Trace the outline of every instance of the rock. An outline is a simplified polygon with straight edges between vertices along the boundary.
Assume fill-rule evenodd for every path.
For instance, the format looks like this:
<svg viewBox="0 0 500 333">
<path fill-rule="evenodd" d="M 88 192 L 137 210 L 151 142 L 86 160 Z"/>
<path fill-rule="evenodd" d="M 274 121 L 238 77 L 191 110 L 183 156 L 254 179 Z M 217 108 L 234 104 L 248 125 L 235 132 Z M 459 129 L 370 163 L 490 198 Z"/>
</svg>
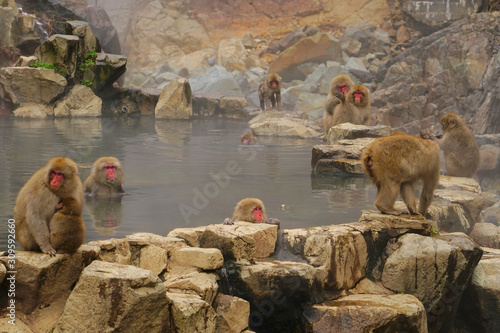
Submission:
<svg viewBox="0 0 500 333">
<path fill-rule="evenodd" d="M 235 37 L 227 39 L 223 39 L 219 42 L 217 54 L 217 64 L 222 66 L 226 68 L 229 72 L 236 70 L 244 72 L 248 69 L 245 64 L 246 52 L 245 47 L 241 41 Z"/>
<path fill-rule="evenodd" d="M 98 248 L 86 245 L 82 245 L 75 254 L 62 254 L 51 257 L 41 253 L 25 251 L 16 251 L 16 257 L 15 270 L 17 271 L 16 278 L 15 298 L 16 300 L 16 310 L 27 315 L 40 306 L 45 306 L 54 302 L 60 299 L 65 299 L 70 293 L 74 284 L 79 278 L 80 274 L 86 265 L 98 256 Z M 7 264 L 9 257 L 0 257 L 0 263 Z"/>
<path fill-rule="evenodd" d="M 463 209 L 466 217 L 469 222 L 470 226 L 474 226 L 475 223 L 480 222 L 480 216 L 481 212 L 484 207 L 485 202 L 484 198 L 480 195 L 472 192 L 461 190 L 460 191 L 454 190 L 438 189 L 434 191 L 434 197 L 439 198 L 447 202 L 459 204 Z"/>
<path fill-rule="evenodd" d="M 304 317 L 306 324 L 306 330 L 313 332 L 369 332 L 373 331 L 396 332 L 417 332 L 424 333 L 428 332 L 425 309 L 420 301 L 412 295 L 361 295 L 355 295 L 345 296 L 335 300 L 313 305 L 307 308 L 304 312 Z"/>
<path fill-rule="evenodd" d="M 438 332 L 442 325 L 446 322 L 452 323 L 454 319 L 452 309 L 465 287 L 468 280 L 481 257 L 482 251 L 469 237 L 460 233 L 455 233 L 434 238 L 412 234 L 404 235 L 397 240 L 393 239 L 386 249 L 385 254 L 387 258 L 383 267 L 381 281 L 385 287 L 395 292 L 402 292 L 416 296 L 425 306 L 427 313 L 427 319 L 430 332 Z"/>
<path fill-rule="evenodd" d="M 500 225 L 500 203 L 496 202 L 493 206 L 485 208 L 482 212 L 483 220 L 488 223 L 492 223 L 498 226 Z"/>
<path fill-rule="evenodd" d="M 174 254 L 173 259 L 177 264 L 187 266 L 193 266 L 199 268 L 203 270 L 214 270 L 222 268 L 224 262 L 222 254 L 219 249 L 201 248 L 193 247 L 189 247 L 178 250 Z"/>
<path fill-rule="evenodd" d="M 247 105 L 247 100 L 242 97 L 221 97 L 219 104 L 219 108 L 220 116 L 227 118 L 247 119 L 249 116 L 245 109 Z"/>
<path fill-rule="evenodd" d="M 302 113 L 294 113 L 282 111 L 267 111 L 261 113 L 250 121 L 249 122 L 250 128 L 257 136 L 262 135 L 269 135 L 282 136 L 306 138 L 316 138 L 320 136 L 320 128 L 311 121 L 302 119 Z"/>
<path fill-rule="evenodd" d="M 465 214 L 464 210 L 460 204 L 447 202 L 444 200 L 434 199 L 428 209 L 427 215 L 428 213 L 431 220 L 436 221 L 439 231 L 450 232 L 462 232 L 468 234 L 471 229 L 471 225 Z M 407 207 L 405 206 L 401 201 L 401 206 Z"/>
<path fill-rule="evenodd" d="M 192 92 L 188 80 L 181 78 L 168 84 L 162 91 L 155 109 L 155 119 L 189 119 L 193 115 L 192 104 Z"/>
<path fill-rule="evenodd" d="M 391 132 L 391 127 L 381 125 L 373 126 L 357 125 L 349 123 L 343 123 L 338 125 L 331 127 L 328 133 L 325 133 L 327 140 L 327 145 L 334 145 L 339 143 L 339 140 L 343 140 L 363 138 L 375 138 L 389 136 Z"/>
<path fill-rule="evenodd" d="M 117 263 L 125 265 L 131 265 L 131 251 L 129 242 L 124 239 L 116 239 L 112 238 L 110 239 L 94 241 L 87 243 L 90 246 L 96 246 L 100 248 L 99 254 L 97 258 L 99 260 L 113 263 Z"/>
<path fill-rule="evenodd" d="M 105 88 L 108 88 L 124 74 L 126 70 L 127 59 L 124 55 L 107 54 L 101 53 L 97 55 L 95 66 L 94 70 L 85 70 L 82 77 L 83 82 L 92 82 L 91 88 L 95 91 L 101 91 Z"/>
<path fill-rule="evenodd" d="M 263 258 L 268 256 L 274 252 L 277 235 L 277 225 L 262 223 L 257 224 L 245 222 L 238 222 L 233 225 L 225 225 L 221 224 L 209 225 L 205 230 L 200 239 L 200 246 L 204 248 L 216 248 L 220 250 L 226 260 L 232 260 L 245 259 L 250 260 L 256 258 Z"/>
<path fill-rule="evenodd" d="M 78 64 L 77 65 L 79 40 L 78 36 L 55 34 L 42 44 L 36 53 L 40 63 L 50 63 L 60 70 L 66 75 L 72 78 L 74 77 Z"/>
<path fill-rule="evenodd" d="M 54 115 L 54 109 L 50 106 L 45 104 L 41 104 L 25 103 L 13 111 L 13 115 L 17 117 L 30 118 L 45 119 L 49 116 Z"/>
<path fill-rule="evenodd" d="M 217 93 L 227 97 L 242 97 L 243 95 L 236 80 L 234 78 L 232 74 L 223 67 L 218 65 L 209 68 L 203 75 L 193 76 L 189 80 L 193 93 Z"/>
<path fill-rule="evenodd" d="M 189 294 L 198 296 L 203 300 L 209 304 L 212 304 L 217 294 L 218 289 L 218 285 L 217 283 L 218 277 L 216 273 L 191 272 L 191 273 L 179 275 L 166 275 L 164 284 L 168 293 L 185 294 Z"/>
<path fill-rule="evenodd" d="M 91 88 L 81 85 L 75 85 L 65 97 L 54 106 L 54 116 L 58 117 L 59 116 L 86 117 L 92 117 L 101 116 L 102 102 L 101 98 L 95 95 Z"/>
<path fill-rule="evenodd" d="M 500 275 L 500 252 L 494 253 L 485 253 L 473 272 L 470 284 L 464 292 L 460 305 L 458 316 L 478 331 L 490 333 L 497 332 L 500 325 L 500 283 L 498 278 Z"/>
<path fill-rule="evenodd" d="M 0 284 L 2 284 L 7 274 L 7 270 L 3 262 L 1 262 L 0 265 Z"/>
<path fill-rule="evenodd" d="M 216 312 L 208 303 L 204 301 L 198 296 L 188 294 L 166 293 L 171 305 L 172 320 L 174 325 L 173 331 L 180 333 L 202 332 L 211 333 L 215 333 L 216 317 Z"/>
<path fill-rule="evenodd" d="M 338 40 L 326 33 L 318 33 L 316 35 L 302 39 L 298 42 L 284 51 L 270 64 L 269 71 L 270 73 L 275 72 L 279 74 L 284 81 L 290 81 L 294 79 L 304 79 L 305 77 L 301 73 L 296 70 L 297 66 L 303 63 L 310 62 L 340 61 L 340 45 Z"/>
<path fill-rule="evenodd" d="M 243 332 L 248 327 L 249 321 L 248 319 L 250 314 L 250 303 L 242 298 L 226 295 L 219 293 L 214 302 L 214 309 L 217 311 L 216 326 L 215 332 Z"/>
<path fill-rule="evenodd" d="M 499 168 L 500 164 L 500 147 L 490 144 L 486 144 L 481 146 L 479 151 L 480 155 L 480 164 L 478 170 L 494 170 Z"/>
<path fill-rule="evenodd" d="M 454 190 L 462 190 L 471 192 L 477 194 L 482 194 L 481 188 L 478 182 L 472 178 L 464 177 L 454 177 L 450 176 L 440 175 L 438 184 L 437 189 Z"/>
<path fill-rule="evenodd" d="M 480 245 L 486 247 L 500 249 L 500 227 L 490 223 L 476 223 L 469 236 Z"/>
<path fill-rule="evenodd" d="M 63 93 L 67 83 L 65 78 L 51 69 L 42 68 L 20 67 L 4 67 L 0 69 L 0 97 L 5 100 L 14 104 L 22 104 L 26 103 L 41 104 L 49 104 Z"/>
<path fill-rule="evenodd" d="M 205 230 L 207 226 L 199 226 L 201 227 L 189 228 L 178 228 L 174 229 L 168 233 L 167 237 L 176 237 L 185 240 L 188 245 L 194 247 L 199 247 L 199 239 Z"/>
<path fill-rule="evenodd" d="M 94 261 L 83 271 L 76 285 L 70 295 L 66 303 L 63 314 L 57 323 L 54 332 L 63 332 L 71 330 L 77 327 L 80 332 L 94 332 L 110 330 L 123 331 L 149 332 L 168 330 L 170 324 L 167 298 L 165 288 L 160 279 L 150 271 L 127 265 L 123 265 L 101 261 Z"/>
</svg>

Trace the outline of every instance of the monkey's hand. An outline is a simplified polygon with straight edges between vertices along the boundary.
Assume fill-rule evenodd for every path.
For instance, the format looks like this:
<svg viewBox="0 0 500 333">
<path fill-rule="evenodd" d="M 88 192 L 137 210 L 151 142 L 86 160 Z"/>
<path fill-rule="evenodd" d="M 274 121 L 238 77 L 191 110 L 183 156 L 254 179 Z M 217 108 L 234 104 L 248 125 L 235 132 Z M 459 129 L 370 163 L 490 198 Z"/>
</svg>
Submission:
<svg viewBox="0 0 500 333">
<path fill-rule="evenodd" d="M 52 257 L 56 255 L 57 252 L 56 251 L 51 245 L 47 245 L 49 246 L 45 246 L 40 250 L 44 253 L 47 254 Z"/>
<path fill-rule="evenodd" d="M 223 222 L 223 225 L 234 225 L 234 223 L 232 219 L 230 218 L 225 218 Z"/>
<path fill-rule="evenodd" d="M 422 138 L 425 139 L 429 139 L 431 140 L 435 138 L 435 136 L 429 131 L 423 130 L 422 129 L 419 133 Z"/>
<path fill-rule="evenodd" d="M 275 218 L 270 218 L 265 221 L 265 223 L 269 224 L 278 225 L 278 229 L 280 225 L 280 223 L 279 219 Z"/>
<path fill-rule="evenodd" d="M 345 101 L 345 97 L 346 97 L 343 93 L 339 92 L 338 93 L 337 91 L 336 96 L 343 104 Z"/>
</svg>

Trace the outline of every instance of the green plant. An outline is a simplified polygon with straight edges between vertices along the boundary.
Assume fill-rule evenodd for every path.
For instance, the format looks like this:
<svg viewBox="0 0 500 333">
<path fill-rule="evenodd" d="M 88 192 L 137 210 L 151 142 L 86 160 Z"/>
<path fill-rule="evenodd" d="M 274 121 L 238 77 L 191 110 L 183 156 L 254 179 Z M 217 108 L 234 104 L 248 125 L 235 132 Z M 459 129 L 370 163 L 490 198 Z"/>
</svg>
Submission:
<svg viewBox="0 0 500 333">
<path fill-rule="evenodd" d="M 37 58 L 34 62 L 30 63 L 30 67 L 44 68 L 51 69 L 63 75 L 64 75 L 64 72 L 56 67 L 56 66 L 50 63 L 40 62 L 39 61 Z"/>
<path fill-rule="evenodd" d="M 94 51 L 90 51 L 85 55 L 84 60 L 79 66 L 79 70 L 83 72 L 84 71 L 90 66 L 95 65 L 98 53 Z"/>
<path fill-rule="evenodd" d="M 431 237 L 435 237 L 439 236 L 439 234 L 437 230 L 436 230 L 434 226 L 431 226 L 430 229 L 430 235 Z"/>
<path fill-rule="evenodd" d="M 80 84 L 86 86 L 90 88 L 93 84 L 93 82 L 89 80 L 81 80 Z"/>
</svg>

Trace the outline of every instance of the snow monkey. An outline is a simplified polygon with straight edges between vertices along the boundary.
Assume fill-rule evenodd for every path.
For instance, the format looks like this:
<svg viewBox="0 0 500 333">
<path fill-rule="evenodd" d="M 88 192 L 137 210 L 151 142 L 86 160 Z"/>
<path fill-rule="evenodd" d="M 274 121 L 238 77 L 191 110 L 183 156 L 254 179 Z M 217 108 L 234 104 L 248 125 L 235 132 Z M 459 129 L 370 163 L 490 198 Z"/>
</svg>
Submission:
<svg viewBox="0 0 500 333">
<path fill-rule="evenodd" d="M 84 240 L 86 230 L 84 221 L 81 216 L 82 212 L 82 204 L 76 199 L 72 197 L 66 197 L 62 199 L 62 205 L 61 209 L 57 210 L 51 220 L 49 225 L 50 237 L 50 242 L 57 253 L 73 253 L 81 246 Z"/>
<path fill-rule="evenodd" d="M 266 78 L 259 86 L 258 93 L 260 102 L 260 106 L 263 111 L 267 109 L 276 108 L 280 111 L 282 107 L 281 94 L 282 79 L 277 73 L 270 73 Z"/>
<path fill-rule="evenodd" d="M 346 96 L 347 101 L 357 107 L 358 110 L 361 117 L 361 123 L 358 124 L 367 125 L 371 125 L 371 114 L 372 116 L 370 101 L 370 92 L 365 86 L 361 85 L 354 85 L 351 89 Z"/>
<path fill-rule="evenodd" d="M 101 157 L 94 162 L 90 174 L 83 184 L 85 195 L 90 197 L 99 196 L 111 196 L 125 193 L 122 187 L 124 179 L 124 174 L 122 166 L 119 160 L 115 157 Z"/>
<path fill-rule="evenodd" d="M 256 137 L 250 132 L 245 132 L 247 133 L 242 134 L 240 138 L 240 145 L 255 145 L 257 141 Z"/>
<path fill-rule="evenodd" d="M 49 232 L 49 224 L 62 198 L 72 197 L 81 205 L 83 201 L 83 190 L 81 181 L 79 177 L 77 165 L 71 159 L 62 157 L 55 157 L 50 160 L 47 165 L 36 171 L 20 190 L 16 200 L 14 211 L 14 218 L 16 222 L 16 238 L 23 249 L 30 251 L 41 251 L 52 256 L 57 253 L 50 241 Z"/>
<path fill-rule="evenodd" d="M 332 79 L 330 89 L 325 101 L 324 106 L 324 112 L 323 117 L 325 134 L 329 134 L 328 133 L 329 128 L 333 126 L 333 116 L 335 107 L 341 102 L 338 96 L 341 95 L 345 96 L 355 84 L 347 74 L 342 74 L 337 76 Z"/>
<path fill-rule="evenodd" d="M 239 201 L 236 206 L 233 212 L 231 219 L 227 218 L 224 220 L 223 224 L 227 224 L 231 225 L 239 221 L 243 221 L 255 223 L 261 223 L 263 222 L 271 224 L 280 224 L 279 220 L 275 218 L 268 218 L 265 207 L 263 203 L 260 199 L 254 198 L 246 198 Z"/>
<path fill-rule="evenodd" d="M 432 141 L 409 135 L 395 133 L 390 136 L 377 139 L 362 151 L 361 159 L 364 172 L 377 187 L 377 193 L 374 205 L 383 213 L 397 215 L 402 214 L 394 209 L 394 204 L 399 194 L 407 206 L 409 213 L 413 215 L 418 214 L 425 215 L 433 197 L 434 191 L 439 181 L 440 167 L 440 154 L 438 146 Z M 413 184 L 421 179 L 423 183 L 418 209 L 416 203 Z"/>
</svg>

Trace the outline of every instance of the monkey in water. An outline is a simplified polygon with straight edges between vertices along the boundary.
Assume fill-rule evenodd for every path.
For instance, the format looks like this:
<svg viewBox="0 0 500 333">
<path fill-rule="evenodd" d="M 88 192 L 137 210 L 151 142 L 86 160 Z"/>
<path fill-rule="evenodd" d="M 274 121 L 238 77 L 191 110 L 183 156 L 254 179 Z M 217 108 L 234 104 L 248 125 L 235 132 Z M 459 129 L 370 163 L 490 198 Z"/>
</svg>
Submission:
<svg viewBox="0 0 500 333">
<path fill-rule="evenodd" d="M 124 180 L 124 174 L 122 166 L 119 160 L 115 157 L 101 157 L 95 161 L 92 167 L 91 172 L 83 184 L 85 195 L 90 197 L 101 196 L 114 196 L 126 193 L 125 192 L 122 187 Z"/>
<path fill-rule="evenodd" d="M 433 197 L 434 191 L 438 184 L 440 171 L 440 154 L 438 146 L 432 141 L 409 135 L 395 133 L 390 136 L 377 139 L 362 151 L 361 159 L 364 172 L 377 187 L 377 193 L 374 205 L 383 213 L 397 215 L 401 214 L 393 208 L 399 193 L 407 207 L 411 215 L 419 214 L 425 215 Z M 422 180 L 423 184 L 418 209 L 413 186 L 418 180 Z"/>
<path fill-rule="evenodd" d="M 247 133 L 242 134 L 240 138 L 240 145 L 255 145 L 257 141 L 256 137 L 250 132 L 245 132 Z"/>
<path fill-rule="evenodd" d="M 435 136 L 424 131 L 420 132 L 421 136 L 427 139 L 432 139 L 438 144 L 444 155 L 446 175 L 461 177 L 473 177 L 478 169 L 480 161 L 479 147 L 471 131 L 457 114 L 453 113 L 447 113 L 440 118 L 440 123 L 443 129 L 443 134 L 441 138 Z"/>
<path fill-rule="evenodd" d="M 261 110 L 263 111 L 267 109 L 276 108 L 280 111 L 282 107 L 281 94 L 282 80 L 279 75 L 275 73 L 270 73 L 266 78 L 259 86 L 258 92 L 260 103 Z"/>
<path fill-rule="evenodd" d="M 265 206 L 261 200 L 256 198 L 246 198 L 239 201 L 236 206 L 234 210 L 231 218 L 226 218 L 222 224 L 231 225 L 239 221 L 244 221 L 254 223 L 260 223 L 264 222 L 270 224 L 275 224 L 279 225 L 280 221 L 275 218 L 268 218 Z"/>
<path fill-rule="evenodd" d="M 82 212 L 82 205 L 78 200 L 72 197 L 66 197 L 62 199 L 62 207 L 56 211 L 49 224 L 50 237 L 50 241 L 57 253 L 73 253 L 83 244 L 86 229 L 84 221 L 81 216 Z"/>
<path fill-rule="evenodd" d="M 49 224 L 62 198 L 71 197 L 75 198 L 80 204 L 83 202 L 83 190 L 76 163 L 69 158 L 59 157 L 55 157 L 50 160 L 47 165 L 36 171 L 20 190 L 16 200 L 14 211 L 14 218 L 16 222 L 16 238 L 23 249 L 30 251 L 41 251 L 52 256 L 57 253 L 50 241 L 49 230 Z"/>
<path fill-rule="evenodd" d="M 324 106 L 324 112 L 323 116 L 324 126 L 324 131 L 327 135 L 329 128 L 333 126 L 333 118 L 334 110 L 337 105 L 341 103 L 340 95 L 345 96 L 351 89 L 355 84 L 347 74 L 342 74 L 337 76 L 332 79 L 330 89 L 325 101 Z"/>
</svg>

